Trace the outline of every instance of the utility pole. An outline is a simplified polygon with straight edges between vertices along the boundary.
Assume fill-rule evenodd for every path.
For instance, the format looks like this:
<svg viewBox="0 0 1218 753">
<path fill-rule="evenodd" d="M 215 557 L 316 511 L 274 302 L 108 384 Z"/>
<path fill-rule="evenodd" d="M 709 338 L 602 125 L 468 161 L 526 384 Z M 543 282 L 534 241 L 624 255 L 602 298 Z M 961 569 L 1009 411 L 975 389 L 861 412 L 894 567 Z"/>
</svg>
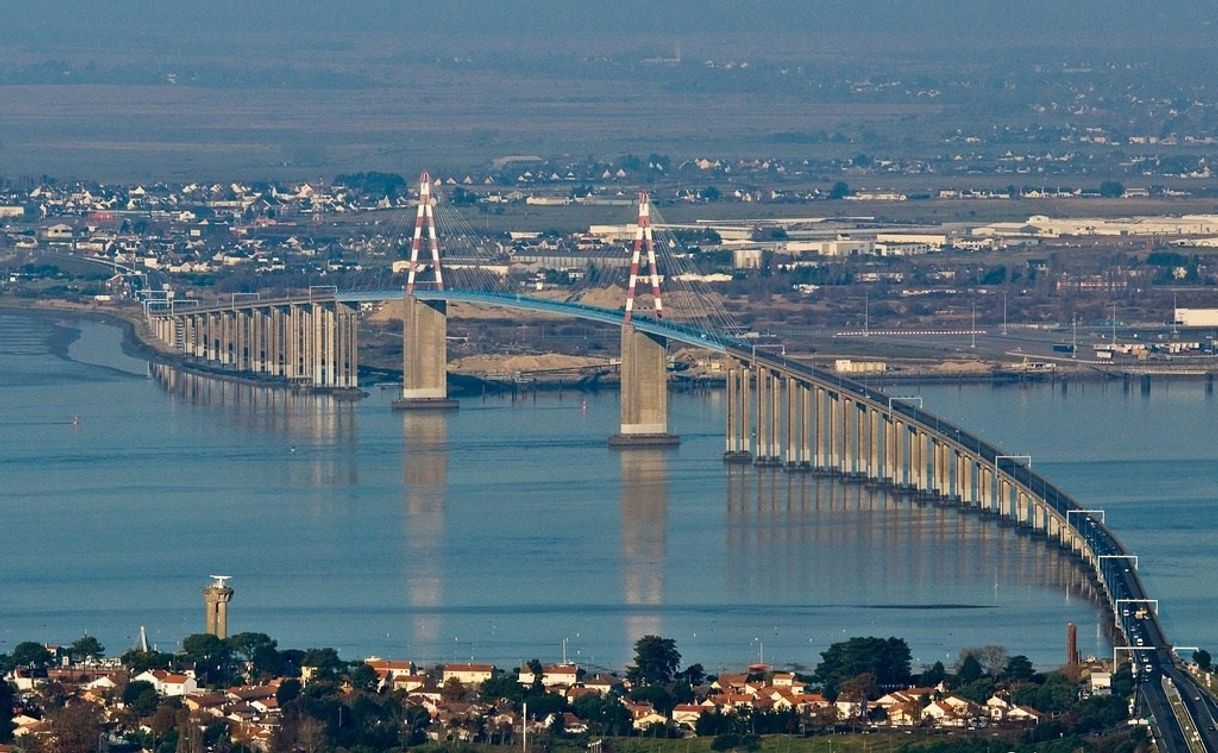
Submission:
<svg viewBox="0 0 1218 753">
<path fill-rule="evenodd" d="M 1111 325 L 1112 329 L 1111 334 L 1111 341 L 1113 345 L 1115 345 L 1117 324 L 1116 315 L 1116 304 L 1114 301 L 1112 304 Z"/>
<path fill-rule="evenodd" d="M 1072 359 L 1077 359 L 1077 313 L 1072 313 L 1072 346 L 1071 355 Z"/>
<path fill-rule="evenodd" d="M 1003 318 L 1002 335 L 1006 337 L 1008 333 L 1007 320 L 1007 293 L 1004 289 L 1003 296 Z"/>
<path fill-rule="evenodd" d="M 865 293 L 864 329 L 864 336 L 869 338 L 869 293 Z"/>
</svg>

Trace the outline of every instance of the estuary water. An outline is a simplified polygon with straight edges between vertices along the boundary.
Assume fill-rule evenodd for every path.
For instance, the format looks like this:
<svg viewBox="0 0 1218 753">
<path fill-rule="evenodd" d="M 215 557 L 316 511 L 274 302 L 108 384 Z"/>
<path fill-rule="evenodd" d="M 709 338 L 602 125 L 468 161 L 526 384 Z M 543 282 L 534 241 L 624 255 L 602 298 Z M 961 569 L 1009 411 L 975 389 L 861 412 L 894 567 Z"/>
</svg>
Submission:
<svg viewBox="0 0 1218 753">
<path fill-rule="evenodd" d="M 716 671 L 763 659 L 777 665 L 812 666 L 830 643 L 856 634 L 906 637 L 918 664 L 953 659 L 962 647 L 995 643 L 1050 667 L 1064 661 L 1066 622 L 1077 622 L 1083 653 L 1111 651 L 1092 588 L 1074 563 L 1057 550 L 992 521 L 835 480 L 722 464 L 722 399 L 719 393 L 672 395 L 671 424 L 684 441 L 671 450 L 611 451 L 604 442 L 618 419 L 616 392 L 462 399 L 460 410 L 445 415 L 391 412 L 392 390 L 376 388 L 358 404 L 221 381 L 148 364 L 121 352 L 121 330 L 109 324 L 0 313 L 0 653 L 25 640 L 68 642 L 88 631 L 115 653 L 132 646 L 141 624 L 163 651 L 203 628 L 202 588 L 212 573 L 233 576 L 230 632 L 265 631 L 286 647 L 335 646 L 347 659 L 373 654 L 427 663 L 474 659 L 506 666 L 535 657 L 549 662 L 566 656 L 588 666 L 624 667 L 634 640 L 648 632 L 673 637 L 685 659 Z M 1086 503 L 1107 508 L 1113 528 L 1141 555 L 1148 586 L 1161 599 L 1168 633 L 1179 642 L 1218 647 L 1214 614 L 1218 561 L 1213 545 L 1218 506 L 1218 447 L 1208 440 L 1216 403 L 1200 384 L 1177 383 L 1142 396 L 1111 385 L 923 388 L 927 407 L 1023 453 Z"/>
</svg>

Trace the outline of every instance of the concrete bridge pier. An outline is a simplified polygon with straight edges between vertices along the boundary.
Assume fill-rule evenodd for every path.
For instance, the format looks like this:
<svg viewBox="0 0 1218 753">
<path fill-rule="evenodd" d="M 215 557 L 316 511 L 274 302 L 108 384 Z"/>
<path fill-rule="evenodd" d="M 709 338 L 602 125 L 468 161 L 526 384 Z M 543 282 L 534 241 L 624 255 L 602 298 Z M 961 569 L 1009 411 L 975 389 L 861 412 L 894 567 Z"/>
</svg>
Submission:
<svg viewBox="0 0 1218 753">
<path fill-rule="evenodd" d="M 447 355 L 446 351 L 447 305 L 446 301 L 422 301 L 413 296 L 405 298 L 405 312 L 403 322 L 403 396 L 391 404 L 394 409 L 455 409 L 459 403 L 447 396 Z"/>
<path fill-rule="evenodd" d="M 723 458 L 725 463 L 751 463 L 752 457 L 749 436 L 751 424 L 749 415 L 748 386 L 750 376 L 747 367 L 742 363 L 730 358 L 727 363 L 726 396 L 725 416 L 726 420 L 725 435 L 725 450 Z"/>
<path fill-rule="evenodd" d="M 631 325 L 623 325 L 621 333 L 621 356 L 620 433 L 609 437 L 610 447 L 639 446 L 671 446 L 679 444 L 679 437 L 667 431 L 667 369 L 668 359 L 666 338 L 637 330 Z"/>
</svg>

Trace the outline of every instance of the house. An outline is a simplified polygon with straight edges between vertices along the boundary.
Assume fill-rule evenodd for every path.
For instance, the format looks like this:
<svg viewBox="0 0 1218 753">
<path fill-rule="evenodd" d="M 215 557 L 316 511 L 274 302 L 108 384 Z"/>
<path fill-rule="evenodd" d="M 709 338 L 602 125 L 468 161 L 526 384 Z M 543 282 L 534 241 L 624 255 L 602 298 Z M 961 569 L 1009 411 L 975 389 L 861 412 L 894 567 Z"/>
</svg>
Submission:
<svg viewBox="0 0 1218 753">
<path fill-rule="evenodd" d="M 451 679 L 455 679 L 463 685 L 477 685 L 494 677 L 495 667 L 491 664 L 459 663 L 445 664 L 442 669 L 442 681 L 447 682 Z"/>
<path fill-rule="evenodd" d="M 673 722 L 680 726 L 693 729 L 701 716 L 713 708 L 713 704 L 706 705 L 696 704 L 678 704 L 673 708 L 672 715 Z"/>
<path fill-rule="evenodd" d="M 198 693 L 198 686 L 192 671 L 183 674 L 175 673 L 164 670 L 148 670 L 133 678 L 133 681 L 142 681 L 150 683 L 159 695 L 163 697 L 180 697 Z"/>
<path fill-rule="evenodd" d="M 921 704 L 915 700 L 900 703 L 890 704 L 886 708 L 888 723 L 894 726 L 916 726 L 920 724 L 923 718 Z"/>
<path fill-rule="evenodd" d="M 1006 721 L 1032 725 L 1038 725 L 1043 715 L 1033 708 L 1026 706 L 1015 706 L 1006 714 Z"/>
<path fill-rule="evenodd" d="M 987 714 L 991 720 L 1000 722 L 1005 720 L 1012 706 L 1006 699 L 997 695 L 995 695 L 986 700 L 985 706 Z"/>
<path fill-rule="evenodd" d="M 417 667 L 413 661 L 405 660 L 389 660 L 374 656 L 366 658 L 363 662 L 376 672 L 382 683 L 396 689 L 403 689 L 410 690 L 416 687 L 421 687 L 425 682 L 425 678 L 416 684 L 403 682 L 400 686 L 397 681 L 400 678 L 418 677 Z M 414 687 L 404 687 L 409 683 Z"/>
<path fill-rule="evenodd" d="M 633 728 L 640 731 L 645 730 L 654 724 L 667 724 L 668 720 L 666 716 L 657 712 L 650 703 L 639 703 L 625 702 L 625 706 L 627 710 L 631 715 Z"/>
<path fill-rule="evenodd" d="M 542 666 L 540 681 L 542 686 L 548 690 L 558 688 L 569 688 L 578 682 L 579 671 L 577 666 L 572 664 L 547 664 Z M 526 686 L 532 686 L 538 679 L 532 669 L 526 666 L 520 668 L 518 679 L 519 683 Z"/>
<path fill-rule="evenodd" d="M 962 715 L 952 706 L 943 701 L 933 701 L 923 709 L 920 718 L 931 721 L 935 727 L 963 727 L 967 725 L 967 716 Z"/>
</svg>

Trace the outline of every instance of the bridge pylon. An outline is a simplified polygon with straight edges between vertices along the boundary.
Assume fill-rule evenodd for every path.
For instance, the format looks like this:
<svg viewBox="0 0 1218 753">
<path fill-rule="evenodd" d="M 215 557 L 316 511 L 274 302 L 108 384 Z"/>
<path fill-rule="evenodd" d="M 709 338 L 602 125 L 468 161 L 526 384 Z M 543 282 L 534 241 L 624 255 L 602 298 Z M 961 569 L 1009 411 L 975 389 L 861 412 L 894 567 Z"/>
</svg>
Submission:
<svg viewBox="0 0 1218 753">
<path fill-rule="evenodd" d="M 642 252 L 646 251 L 656 319 L 663 317 L 659 272 L 656 259 L 648 193 L 642 191 L 639 195 L 638 216 L 632 253 L 629 282 L 626 295 L 624 323 L 621 332 L 621 354 L 620 433 L 610 437 L 609 444 L 614 447 L 637 446 L 669 446 L 679 444 L 679 437 L 668 432 L 667 419 L 667 338 L 639 330 L 632 324 L 635 294 Z"/>
<path fill-rule="evenodd" d="M 447 303 L 442 300 L 420 300 L 414 294 L 424 230 L 427 234 L 435 286 L 439 291 L 444 288 L 438 236 L 436 228 L 430 178 L 426 170 L 420 176 L 418 204 L 404 299 L 403 328 L 403 389 L 401 398 L 392 402 L 393 409 L 451 409 L 459 407 L 457 401 L 449 398 L 447 391 Z"/>
</svg>

